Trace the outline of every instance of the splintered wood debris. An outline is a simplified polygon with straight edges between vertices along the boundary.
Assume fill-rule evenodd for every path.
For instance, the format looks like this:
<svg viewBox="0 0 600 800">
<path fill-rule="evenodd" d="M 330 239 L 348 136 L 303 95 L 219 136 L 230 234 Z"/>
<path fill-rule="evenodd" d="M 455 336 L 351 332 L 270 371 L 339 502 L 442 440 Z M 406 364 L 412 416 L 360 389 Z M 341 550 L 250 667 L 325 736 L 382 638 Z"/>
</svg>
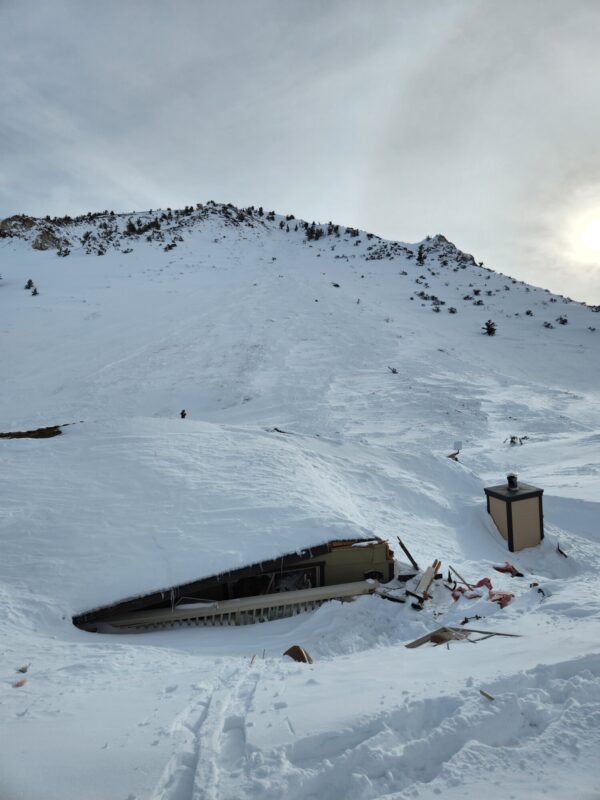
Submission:
<svg viewBox="0 0 600 800">
<path fill-rule="evenodd" d="M 444 644 L 454 640 L 467 640 L 472 643 L 475 643 L 496 636 L 512 637 L 519 638 L 519 634 L 475 629 L 459 628 L 443 626 L 405 645 L 406 648 L 413 649 L 421 646 L 431 641 L 435 645 Z M 478 633 L 483 635 L 478 639 L 469 639 L 470 633 Z"/>
</svg>

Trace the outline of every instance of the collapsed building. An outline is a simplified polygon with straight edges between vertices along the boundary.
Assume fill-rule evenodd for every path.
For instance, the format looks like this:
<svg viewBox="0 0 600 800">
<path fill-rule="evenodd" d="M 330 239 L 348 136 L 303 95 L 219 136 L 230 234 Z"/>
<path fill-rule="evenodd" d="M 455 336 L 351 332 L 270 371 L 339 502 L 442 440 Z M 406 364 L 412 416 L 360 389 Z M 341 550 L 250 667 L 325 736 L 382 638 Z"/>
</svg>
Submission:
<svg viewBox="0 0 600 800">
<path fill-rule="evenodd" d="M 185 625 L 239 625 L 287 617 L 315 608 L 330 599 L 349 599 L 364 594 L 373 594 L 379 584 L 391 581 L 394 577 L 394 555 L 386 541 L 374 536 L 370 539 L 353 539 L 333 540 L 300 551 L 134 597 L 76 615 L 72 619 L 76 626 L 89 632 L 111 632 L 145 630 Z M 407 580 L 415 573 L 401 577 Z"/>
</svg>

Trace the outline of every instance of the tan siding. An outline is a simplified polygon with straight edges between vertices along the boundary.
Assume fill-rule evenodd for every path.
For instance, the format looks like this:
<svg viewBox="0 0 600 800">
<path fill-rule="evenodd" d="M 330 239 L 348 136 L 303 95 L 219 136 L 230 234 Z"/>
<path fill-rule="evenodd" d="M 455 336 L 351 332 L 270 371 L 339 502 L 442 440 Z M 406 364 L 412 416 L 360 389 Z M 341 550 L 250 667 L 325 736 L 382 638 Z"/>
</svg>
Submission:
<svg viewBox="0 0 600 800">
<path fill-rule="evenodd" d="M 387 544 L 383 542 L 361 546 L 355 546 L 333 547 L 330 553 L 318 556 L 311 560 L 307 560 L 294 565 L 294 569 L 316 562 L 325 562 L 325 585 L 330 585 L 363 580 L 366 572 L 378 571 L 383 574 L 383 582 L 387 582 L 389 577 L 390 561 L 387 557 L 388 551 Z"/>
<path fill-rule="evenodd" d="M 496 526 L 505 540 L 508 540 L 507 505 L 505 502 L 497 498 L 490 496 L 489 498 L 490 512 Z"/>
<path fill-rule="evenodd" d="M 541 535 L 539 513 L 539 498 L 535 497 L 515 502 L 512 505 L 513 533 L 514 547 L 515 551 L 538 545 L 541 540 Z"/>
</svg>

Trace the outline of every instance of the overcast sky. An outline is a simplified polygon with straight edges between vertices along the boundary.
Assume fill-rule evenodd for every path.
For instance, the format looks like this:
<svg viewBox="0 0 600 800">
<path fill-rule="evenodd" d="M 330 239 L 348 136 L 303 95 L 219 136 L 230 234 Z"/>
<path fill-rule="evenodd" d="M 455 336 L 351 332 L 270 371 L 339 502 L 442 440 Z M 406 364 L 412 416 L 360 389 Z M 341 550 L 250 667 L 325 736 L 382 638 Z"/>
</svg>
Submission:
<svg viewBox="0 0 600 800">
<path fill-rule="evenodd" d="M 351 224 L 389 238 L 416 241 L 439 232 L 492 268 L 589 302 L 600 303 L 600 253 L 578 247 L 577 232 L 583 221 L 600 215 L 600 0 L 329 0 L 221 0 L 164 0 L 83 2 L 79 0 L 0 0 L 0 218 L 22 211 L 37 216 L 107 209 L 126 211 L 216 201 L 260 205 L 305 218 Z"/>
</svg>

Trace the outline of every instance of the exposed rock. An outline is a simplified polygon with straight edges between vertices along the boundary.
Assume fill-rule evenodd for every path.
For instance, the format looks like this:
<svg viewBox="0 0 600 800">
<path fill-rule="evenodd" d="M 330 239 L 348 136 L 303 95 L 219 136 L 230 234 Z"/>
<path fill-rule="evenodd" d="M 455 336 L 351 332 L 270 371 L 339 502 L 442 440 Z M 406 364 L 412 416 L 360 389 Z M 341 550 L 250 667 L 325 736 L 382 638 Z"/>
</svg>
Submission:
<svg viewBox="0 0 600 800">
<path fill-rule="evenodd" d="M 15 215 L 0 221 L 0 237 L 5 237 L 20 236 L 34 227 L 36 223 L 35 219 L 25 215 Z"/>
<path fill-rule="evenodd" d="M 34 240 L 32 244 L 33 249 L 44 251 L 51 249 L 58 249 L 61 245 L 61 240 L 51 228 L 43 228 Z"/>
<path fill-rule="evenodd" d="M 51 438 L 62 434 L 61 426 L 56 425 L 25 431 L 16 431 L 0 433 L 0 439 L 6 439 L 35 438 Z"/>
</svg>

